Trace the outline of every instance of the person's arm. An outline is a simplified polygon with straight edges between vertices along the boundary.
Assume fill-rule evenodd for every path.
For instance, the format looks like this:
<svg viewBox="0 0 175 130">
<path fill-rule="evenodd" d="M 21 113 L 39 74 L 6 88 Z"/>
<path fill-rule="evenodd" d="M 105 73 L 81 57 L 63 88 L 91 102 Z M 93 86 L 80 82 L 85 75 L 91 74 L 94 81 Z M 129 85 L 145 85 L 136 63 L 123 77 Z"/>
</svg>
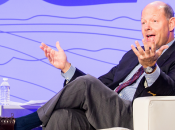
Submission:
<svg viewBox="0 0 175 130">
<path fill-rule="evenodd" d="M 126 76 L 125 74 L 128 72 L 132 71 L 133 68 L 138 64 L 138 60 L 136 56 L 135 55 L 132 50 L 129 50 L 128 52 L 124 54 L 118 64 L 111 69 L 110 70 L 110 71 L 103 75 L 98 78 L 99 80 L 107 86 L 111 88 L 112 89 L 116 88 L 119 85 L 116 83 L 122 82 Z M 115 83 L 117 84 L 112 84 Z M 116 82 L 117 81 L 119 82 Z M 111 85 L 113 86 L 110 86 Z"/>
<path fill-rule="evenodd" d="M 175 53 L 172 54 L 168 61 L 169 62 L 164 63 L 164 67 L 163 65 L 160 70 L 160 74 L 153 84 L 151 86 L 147 87 L 146 87 L 142 84 L 144 84 L 146 79 L 144 76 L 140 82 L 133 99 L 134 102 L 134 99 L 138 97 L 153 96 L 174 96 L 175 94 L 175 63 L 174 56 L 175 58 Z"/>
<path fill-rule="evenodd" d="M 116 69 L 117 69 L 117 66 L 114 67 L 107 73 L 99 77 L 98 79 L 101 81 L 107 86 L 113 82 Z"/>
<path fill-rule="evenodd" d="M 160 68 L 160 74 L 153 84 L 151 85 L 147 88 L 146 89 L 149 93 L 149 91 L 156 94 L 156 96 L 170 96 L 175 94 L 175 66 L 173 62 L 172 62 L 173 64 L 169 67 L 168 71 L 163 72 Z"/>
<path fill-rule="evenodd" d="M 67 84 L 71 79 L 75 73 L 76 69 L 75 67 L 71 65 L 67 72 L 63 73 L 61 70 L 61 74 L 63 78 L 64 77 L 66 81 Z"/>
<path fill-rule="evenodd" d="M 168 58 L 168 62 L 165 62 L 162 67 L 161 65 L 160 73 L 158 77 L 154 77 L 157 79 L 151 79 L 154 81 L 148 85 L 150 86 L 145 88 L 144 84 L 146 79 L 146 76 L 141 79 L 143 80 L 141 80 L 134 96 L 134 99 L 138 97 L 145 96 L 167 96 L 174 95 L 175 93 L 175 65 L 174 56 L 171 55 L 172 56 Z M 132 49 L 138 58 L 140 64 L 145 68 L 149 66 L 152 66 L 157 63 L 158 58 L 159 58 L 162 53 L 164 49 L 168 48 L 168 46 L 166 45 L 161 46 L 159 50 L 157 52 L 156 49 L 156 45 L 154 41 L 151 42 L 153 42 L 151 47 L 148 47 L 148 45 L 144 40 L 143 42 L 145 49 L 144 51 L 140 46 L 138 42 L 136 42 L 137 50 L 132 44 Z M 156 70 L 149 74 L 151 74 L 152 75 L 155 71 L 156 73 L 157 67 L 156 69 Z M 174 53 L 172 54 L 174 55 Z"/>
<path fill-rule="evenodd" d="M 156 49 L 156 45 L 155 41 L 148 41 L 144 39 L 142 41 L 144 45 L 144 49 L 142 48 L 138 42 L 137 40 L 135 43 L 137 47 L 137 50 L 132 44 L 131 47 L 132 49 L 135 54 L 138 58 L 139 63 L 144 67 L 142 68 L 145 68 L 153 66 L 157 63 L 158 58 L 159 58 L 163 51 L 169 47 L 168 45 L 162 45 L 158 51 L 156 51 L 157 47 Z M 151 46 L 147 46 L 150 45 L 146 42 L 151 42 Z"/>
<path fill-rule="evenodd" d="M 85 75 L 85 73 L 83 72 L 71 65 L 71 66 L 67 72 L 65 73 L 61 72 L 61 74 L 65 79 L 63 86 L 64 86 L 71 82 L 78 77 L 81 76 Z"/>
<path fill-rule="evenodd" d="M 60 46 L 59 42 L 56 42 L 56 46 L 58 50 L 59 51 L 56 51 L 50 48 L 50 47 L 43 43 L 41 43 L 40 48 L 44 51 L 45 55 L 48 59 L 51 64 L 55 67 L 59 69 L 64 73 L 68 71 L 71 65 L 68 61 L 67 58 L 67 57 L 64 51 Z"/>
<path fill-rule="evenodd" d="M 156 81 L 160 74 L 160 70 L 159 66 L 157 66 L 154 72 L 150 74 L 145 74 L 146 82 L 145 87 L 149 87 Z"/>
<path fill-rule="evenodd" d="M 56 46 L 58 50 L 59 51 L 56 51 L 52 49 L 48 46 L 46 44 L 42 43 L 41 44 L 40 48 L 44 51 L 45 55 L 48 59 L 51 64 L 55 67 L 61 70 L 62 73 L 65 73 L 65 77 L 68 78 L 68 82 L 66 84 L 66 80 L 65 79 L 64 86 L 68 83 L 69 81 L 69 83 L 75 79 L 79 76 L 85 75 L 85 73 L 83 73 L 83 72 L 79 70 L 74 68 L 75 67 L 71 67 L 71 64 L 68 62 L 67 57 L 64 51 L 60 46 L 59 42 L 56 42 Z"/>
<path fill-rule="evenodd" d="M 162 45 L 159 50 L 156 51 L 156 45 L 155 41 L 148 41 L 145 39 L 142 40 L 142 41 L 144 45 L 144 49 L 142 48 L 138 42 L 137 40 L 135 43 L 137 47 L 137 50 L 132 44 L 131 47 L 132 49 L 135 54 L 138 58 L 139 63 L 141 64 L 146 74 L 145 75 L 145 79 L 146 77 L 147 84 L 144 84 L 145 87 L 151 86 L 157 79 L 159 77 L 160 73 L 160 68 L 156 65 L 157 63 L 158 58 L 159 58 L 163 51 L 169 47 L 170 46 L 164 45 Z M 151 46 L 147 46 L 149 45 L 148 42 L 151 42 Z"/>
</svg>

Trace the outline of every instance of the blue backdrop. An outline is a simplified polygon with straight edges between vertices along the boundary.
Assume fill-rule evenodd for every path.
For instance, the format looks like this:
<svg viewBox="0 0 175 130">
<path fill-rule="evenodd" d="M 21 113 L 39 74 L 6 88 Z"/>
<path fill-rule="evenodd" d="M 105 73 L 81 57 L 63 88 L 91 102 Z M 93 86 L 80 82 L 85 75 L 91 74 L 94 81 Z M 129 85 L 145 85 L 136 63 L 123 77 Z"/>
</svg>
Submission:
<svg viewBox="0 0 175 130">
<path fill-rule="evenodd" d="M 142 36 L 141 31 L 140 16 L 141 18 L 141 10 L 149 3 L 154 0 L 76 0 L 1 0 L 0 3 L 0 76 L 0 82 L 2 82 L 2 78 L 5 77 L 9 78 L 9 83 L 11 86 L 11 101 L 24 102 L 31 100 L 48 100 L 58 92 L 63 86 L 64 79 L 60 76 L 60 71 L 52 66 L 45 57 L 43 52 L 39 47 L 41 42 L 45 43 L 56 50 L 55 45 L 56 41 L 60 42 L 61 46 L 66 52 L 69 61 L 74 66 L 87 73 L 97 77 L 108 72 L 111 68 L 117 64 L 126 51 L 131 49 L 130 45 L 135 43 L 133 42 L 137 40 L 141 43 Z M 171 0 L 163 0 L 169 3 L 175 10 L 175 2 Z"/>
</svg>

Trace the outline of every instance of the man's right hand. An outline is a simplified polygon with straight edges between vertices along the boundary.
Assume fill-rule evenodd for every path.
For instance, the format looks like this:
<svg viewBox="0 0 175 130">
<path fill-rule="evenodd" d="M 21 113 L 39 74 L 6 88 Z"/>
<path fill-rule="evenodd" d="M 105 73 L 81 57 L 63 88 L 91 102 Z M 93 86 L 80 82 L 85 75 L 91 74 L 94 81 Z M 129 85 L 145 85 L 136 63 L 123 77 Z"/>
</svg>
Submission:
<svg viewBox="0 0 175 130">
<path fill-rule="evenodd" d="M 68 71 L 71 65 L 67 60 L 67 57 L 64 51 L 60 46 L 59 42 L 56 42 L 56 46 L 58 50 L 59 51 L 56 51 L 47 46 L 46 44 L 42 43 L 41 44 L 40 48 L 44 51 L 45 55 L 48 59 L 51 64 L 62 71 L 64 73 Z"/>
</svg>

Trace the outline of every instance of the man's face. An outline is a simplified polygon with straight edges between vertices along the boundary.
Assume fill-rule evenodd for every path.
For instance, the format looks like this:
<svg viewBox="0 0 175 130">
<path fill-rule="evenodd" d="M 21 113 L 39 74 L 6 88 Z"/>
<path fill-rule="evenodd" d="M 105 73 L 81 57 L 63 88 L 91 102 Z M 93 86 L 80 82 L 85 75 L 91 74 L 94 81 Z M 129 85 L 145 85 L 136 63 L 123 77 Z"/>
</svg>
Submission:
<svg viewBox="0 0 175 130">
<path fill-rule="evenodd" d="M 170 36 L 169 24 L 169 20 L 166 17 L 164 13 L 164 9 L 160 6 L 159 6 L 150 5 L 146 6 L 142 12 L 141 22 L 142 24 L 142 34 L 144 38 L 149 46 L 150 48 L 153 41 L 156 43 L 156 49 L 160 48 L 161 46 L 166 44 L 170 42 L 171 41 Z"/>
</svg>

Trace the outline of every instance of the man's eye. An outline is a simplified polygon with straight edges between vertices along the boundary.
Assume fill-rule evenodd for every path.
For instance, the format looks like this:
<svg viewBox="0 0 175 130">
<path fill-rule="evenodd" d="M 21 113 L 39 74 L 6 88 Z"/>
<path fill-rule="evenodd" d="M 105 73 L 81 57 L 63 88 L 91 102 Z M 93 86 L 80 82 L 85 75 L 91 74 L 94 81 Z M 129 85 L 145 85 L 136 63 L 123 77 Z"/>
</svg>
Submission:
<svg viewBox="0 0 175 130">
<path fill-rule="evenodd" d="M 157 20 L 154 20 L 152 21 L 157 22 Z"/>
<path fill-rule="evenodd" d="M 145 24 L 145 22 L 142 22 L 142 24 Z"/>
</svg>

